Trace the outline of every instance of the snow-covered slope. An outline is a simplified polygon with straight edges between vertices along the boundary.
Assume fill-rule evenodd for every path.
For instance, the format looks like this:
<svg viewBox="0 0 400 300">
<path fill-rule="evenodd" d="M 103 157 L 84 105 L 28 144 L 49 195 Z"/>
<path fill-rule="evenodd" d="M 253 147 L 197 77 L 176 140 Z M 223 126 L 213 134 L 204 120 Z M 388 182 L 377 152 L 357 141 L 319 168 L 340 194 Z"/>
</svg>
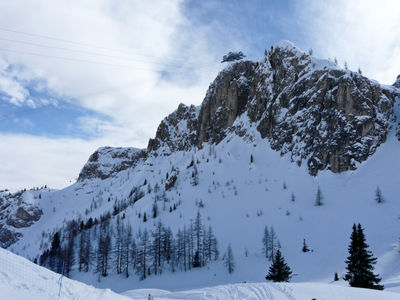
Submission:
<svg viewBox="0 0 400 300">
<path fill-rule="evenodd" d="M 21 199 L 32 199 L 43 214 L 29 226 L 18 228 L 0 221 L 0 232 L 13 231 L 15 238 L 7 248 L 32 260 L 50 248 L 55 231 L 60 233 L 62 246 L 73 236 L 75 259 L 83 232 L 90 237 L 92 261 L 87 272 L 79 272 L 77 258 L 72 266 L 71 277 L 101 287 L 111 287 L 117 291 L 148 287 L 175 290 L 238 282 L 258 282 L 263 281 L 270 262 L 262 252 L 262 239 L 265 226 L 274 227 L 284 256 L 294 273 L 292 281 L 299 282 L 306 281 L 331 282 L 335 271 L 344 276 L 351 225 L 360 222 L 366 230 L 367 241 L 378 258 L 377 272 L 381 274 L 386 287 L 396 290 L 400 285 L 400 256 L 397 245 L 400 234 L 400 203 L 398 195 L 400 162 L 398 156 L 400 149 L 394 120 L 399 118 L 399 90 L 394 87 L 386 87 L 348 70 L 341 70 L 331 62 L 314 59 L 288 42 L 282 42 L 268 52 L 262 62 L 240 62 L 226 67 L 211 85 L 201 107 L 183 105 L 161 122 L 155 138 L 150 140 L 148 149 L 122 148 L 100 148 L 83 168 L 78 182 L 60 191 L 27 191 Z M 145 229 L 155 231 L 159 221 L 177 238 L 179 229 L 189 228 L 199 211 L 205 226 L 211 226 L 219 244 L 220 258 L 188 272 L 183 272 L 169 261 L 161 266 L 162 276 L 152 270 L 145 280 L 141 280 L 134 261 L 129 263 L 129 279 L 115 270 L 114 258 L 117 241 L 117 220 L 127 227 L 131 226 L 138 248 Z M 99 249 L 100 225 L 88 228 L 85 224 L 91 219 L 104 220 L 111 233 L 110 269 L 107 278 L 95 273 Z M 228 274 L 221 260 L 228 244 L 232 245 L 236 268 L 232 274 Z M 323 193 L 323 206 L 314 206 L 318 187 Z M 377 203 L 374 198 L 377 187 L 381 190 L 385 202 Z M 312 252 L 301 252 L 304 238 Z M 10 206 L 10 216 L 17 212 L 17 207 Z M 153 219 L 154 206 L 159 211 Z M 143 222 L 145 212 L 148 220 Z"/>
<path fill-rule="evenodd" d="M 166 202 L 158 201 L 160 216 L 145 223 L 138 216 L 139 211 L 150 216 L 155 196 L 164 194 L 162 190 L 158 193 L 146 193 L 144 197 L 125 210 L 125 222 L 132 224 L 135 232 L 146 228 L 153 229 L 158 220 L 171 227 L 174 233 L 195 218 L 200 200 L 205 204 L 200 210 L 206 224 L 211 224 L 219 242 L 221 252 L 225 251 L 228 243 L 232 244 L 237 267 L 235 273 L 228 275 L 220 260 L 201 270 L 171 274 L 169 281 L 163 276 L 151 276 L 142 282 L 134 275 L 125 280 L 117 280 L 120 275 L 103 278 L 101 286 L 111 286 L 120 292 L 132 286 L 154 287 L 180 289 L 184 287 L 196 287 L 219 283 L 250 281 L 258 281 L 264 278 L 269 262 L 262 254 L 262 236 L 265 225 L 274 226 L 282 246 L 282 251 L 296 274 L 293 281 L 331 281 L 334 273 L 344 274 L 344 261 L 347 255 L 347 247 L 353 222 L 360 222 L 366 229 L 367 240 L 372 250 L 379 257 L 378 270 L 386 281 L 400 274 L 399 257 L 396 246 L 400 232 L 399 227 L 400 207 L 398 197 L 399 178 L 397 174 L 400 164 L 397 158 L 400 146 L 393 134 L 386 143 L 380 147 L 375 155 L 355 171 L 337 174 L 326 171 L 315 177 L 309 176 L 306 168 L 293 165 L 289 158 L 281 157 L 260 138 L 251 144 L 244 143 L 238 136 L 231 136 L 229 142 L 191 152 L 182 152 L 166 157 L 159 156 L 138 165 L 134 170 L 125 170 L 115 177 L 77 183 L 61 191 L 46 194 L 40 202 L 44 213 L 41 219 L 31 227 L 23 229 L 24 237 L 9 249 L 32 259 L 48 247 L 51 236 L 63 221 L 80 217 L 86 221 L 89 217 L 97 218 L 106 211 L 112 211 L 117 199 L 127 199 L 133 187 L 142 186 L 145 179 L 153 187 L 157 184 L 162 187 L 167 172 L 171 172 L 172 166 L 180 170 L 175 187 L 165 192 Z M 190 182 L 193 167 L 188 168 L 194 156 L 199 174 L 199 184 L 193 187 Z M 95 275 L 75 272 L 72 276 L 94 284 L 98 284 Z M 322 189 L 324 206 L 314 207 L 315 197 L 318 186 Z M 379 205 L 374 199 L 377 185 L 381 188 L 385 202 Z M 313 251 L 305 254 L 301 251 L 304 237 Z M 169 206 L 181 202 L 175 211 L 169 213 Z M 250 164 L 250 152 L 255 161 Z M 290 200 L 292 192 L 295 196 L 295 201 Z M 246 248 L 249 254 L 245 256 Z"/>
<path fill-rule="evenodd" d="M 121 295 L 114 293 L 110 289 L 100 290 L 84 284 L 61 276 L 35 264 L 6 250 L 0 248 L 0 290 L 1 299 L 23 300 L 27 299 L 36 300 L 52 300 L 56 299 L 83 300 L 101 299 L 124 300 L 132 299 L 139 300 L 147 300 L 150 293 L 156 299 L 178 299 L 187 300 L 218 299 L 222 300 L 229 299 L 279 300 L 294 299 L 310 299 L 314 298 L 327 300 L 348 299 L 360 299 L 367 300 L 371 299 L 390 300 L 398 299 L 398 294 L 362 289 L 347 288 L 335 285 L 313 283 L 299 284 L 275 284 L 259 283 L 237 284 L 177 292 L 171 292 L 164 290 L 151 289 L 133 290 L 126 291 Z"/>
<path fill-rule="evenodd" d="M 77 281 L 72 280 L 64 277 L 60 280 L 60 275 L 40 266 L 36 265 L 29 261 L 6 250 L 0 248 L 0 298 L 12 300 L 27 300 L 25 299 L 38 300 L 71 299 L 72 300 L 93 300 L 98 299 L 111 300 L 128 300 L 128 297 L 116 294 L 109 289 L 104 290 L 100 290 Z"/>
<path fill-rule="evenodd" d="M 175 299 L 199 300 L 208 299 L 218 300 L 235 299 L 239 300 L 243 299 L 254 300 L 308 300 L 312 299 L 329 300 L 345 300 L 343 299 L 360 300 L 397 300 L 400 296 L 394 293 L 370 290 L 366 289 L 358 289 L 338 286 L 333 284 L 305 283 L 298 284 L 286 283 L 275 284 L 271 283 L 244 283 L 240 284 L 233 284 L 193 290 L 177 292 L 169 292 L 165 290 L 136 290 L 128 291 L 123 294 L 137 300 L 147 300 L 148 294 L 154 295 L 154 299 L 166 300 Z"/>
</svg>

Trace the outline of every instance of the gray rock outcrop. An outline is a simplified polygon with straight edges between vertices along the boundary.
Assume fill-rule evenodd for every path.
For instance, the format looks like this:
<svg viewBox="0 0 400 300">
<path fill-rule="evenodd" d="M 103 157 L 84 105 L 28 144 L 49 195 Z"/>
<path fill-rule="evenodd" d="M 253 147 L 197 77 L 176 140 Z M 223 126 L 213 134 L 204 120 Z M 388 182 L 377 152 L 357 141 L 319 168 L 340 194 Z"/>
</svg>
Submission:
<svg viewBox="0 0 400 300">
<path fill-rule="evenodd" d="M 113 175 L 113 174 L 134 166 L 142 159 L 146 157 L 146 150 L 130 147 L 126 147 L 124 148 L 120 147 L 116 148 L 112 147 L 101 147 L 93 153 L 90 157 L 88 161 L 84 166 L 79 174 L 78 181 L 83 181 L 87 179 L 91 179 L 96 178 L 105 179 Z"/>
<path fill-rule="evenodd" d="M 231 65 L 224 69 L 211 84 L 197 115 L 196 108 L 182 105 L 161 123 L 157 131 L 156 138 L 149 141 L 148 151 L 153 151 L 165 145 L 172 151 L 186 150 L 190 147 L 201 147 L 204 142 L 218 143 L 225 138 L 228 133 L 233 131 L 244 134 L 247 129 L 237 121 L 239 116 L 245 115 L 257 128 L 262 137 L 269 140 L 272 148 L 283 155 L 287 154 L 291 156 L 292 161 L 300 165 L 306 163 L 312 176 L 320 170 L 328 169 L 335 173 L 355 169 L 357 164 L 364 161 L 374 153 L 379 145 L 385 141 L 393 118 L 393 108 L 396 92 L 355 72 L 338 68 L 333 62 L 313 58 L 289 42 L 282 42 L 267 52 L 264 60 L 260 62 L 242 61 Z M 191 125 L 187 133 L 177 125 L 184 122 Z"/>
</svg>

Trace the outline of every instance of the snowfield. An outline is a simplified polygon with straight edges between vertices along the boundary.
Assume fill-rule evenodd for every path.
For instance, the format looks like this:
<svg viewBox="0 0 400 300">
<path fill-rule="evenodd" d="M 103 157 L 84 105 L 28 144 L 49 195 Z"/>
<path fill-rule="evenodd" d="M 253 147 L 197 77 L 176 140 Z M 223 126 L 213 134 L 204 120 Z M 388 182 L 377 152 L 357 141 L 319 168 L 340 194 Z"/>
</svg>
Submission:
<svg viewBox="0 0 400 300">
<path fill-rule="evenodd" d="M 280 153 L 271 149 L 270 140 L 262 138 L 256 124 L 251 122 L 245 113 L 235 119 L 232 128 L 244 130 L 241 135 L 232 130 L 217 144 L 204 142 L 201 149 L 189 145 L 180 152 L 163 144 L 142 159 L 143 149 L 103 147 L 91 157 L 78 181 L 65 189 L 59 190 L 42 189 L 23 192 L 23 197 L 17 201 L 12 198 L 4 213 L 4 228 L 12 229 L 16 239 L 7 249 L 32 261 L 49 249 L 56 231 L 61 235 L 61 244 L 65 247 L 68 242 L 67 222 L 83 225 L 72 236 L 72 257 L 70 277 L 98 288 L 109 288 L 135 299 L 145 299 L 150 291 L 157 299 L 335 299 L 400 299 L 400 294 L 390 294 L 400 291 L 400 200 L 399 196 L 400 144 L 395 131 L 400 132 L 398 123 L 392 122 L 386 140 L 362 164 L 354 162 L 357 169 L 340 173 L 322 170 L 314 177 L 310 175 L 306 162 L 308 157 L 303 150 L 309 146 L 305 141 L 313 142 L 311 120 L 305 119 L 301 128 L 311 139 L 299 140 L 293 135 L 293 149 Z M 116 268 L 117 239 L 120 222 L 132 228 L 133 243 L 128 243 L 126 254 L 149 248 L 140 245 L 141 233 L 154 232 L 159 222 L 177 241 L 178 231 L 191 226 L 199 211 L 205 229 L 211 227 L 217 241 L 220 254 L 218 259 L 210 259 L 200 268 L 187 269 L 172 263 L 169 258 L 156 266 L 158 271 L 151 271 L 148 263 L 143 263 L 144 277 L 136 263 L 138 259 L 127 260 L 128 278 Z M 54 299 L 58 297 L 58 275 L 1 249 L 0 284 L 8 299 Z M 351 230 L 354 223 L 361 223 L 371 250 L 378 260 L 375 271 L 381 278 L 386 292 L 348 288 L 348 282 L 331 283 L 336 272 L 341 279 L 345 274 Z M 265 283 L 265 276 L 271 263 L 263 251 L 263 233 L 266 226 L 274 229 L 281 252 L 293 272 L 292 283 L 284 284 Z M 64 278 L 63 294 L 68 299 L 120 299 L 109 290 L 101 290 Z M 106 214 L 110 217 L 104 223 L 109 235 L 110 247 L 104 277 L 100 275 L 99 260 L 101 234 L 99 225 L 84 226 L 90 219 L 98 221 Z M 17 213 L 17 207 L 39 208 L 43 215 L 29 226 L 12 227 L 5 221 L 8 213 Z M 176 147 L 190 138 L 189 123 L 182 119 L 175 127 L 166 122 L 165 129 Z M 84 241 L 82 232 L 89 238 L 88 271 L 78 272 L 79 241 Z M 228 245 L 232 246 L 235 265 L 234 273 L 229 274 L 222 261 Z M 394 107 L 396 119 L 400 120 L 400 100 L 398 96 Z M 315 205 L 317 190 L 322 191 L 322 206 Z M 199 108 L 192 106 L 187 113 L 196 117 L 199 113 Z M 335 67 L 321 61 L 311 68 Z M 375 198 L 378 187 L 384 197 L 381 204 Z M 292 44 L 283 41 L 279 47 L 292 48 Z M 305 156 L 300 167 L 297 162 L 299 153 Z M 321 122 L 320 131 L 325 133 L 326 122 Z M 302 252 L 304 239 L 310 251 Z M 356 143 L 354 147 L 358 153 L 363 144 Z M 388 92 L 391 87 L 382 87 Z M 151 256 L 146 252 L 143 257 Z"/>
<path fill-rule="evenodd" d="M 1 248 L 0 249 L 0 299 L 17 300 L 48 300 L 61 299 L 92 300 L 96 299 L 113 300 L 128 300 L 128 297 L 116 294 L 109 289 L 100 290 L 80 282 L 63 277 L 61 291 L 59 287 L 60 275 L 47 269 L 34 264 L 28 260 Z"/>
<path fill-rule="evenodd" d="M 259 139 L 250 144 L 235 136 L 228 136 L 226 140 L 217 145 L 210 156 L 208 146 L 197 152 L 178 152 L 168 157 L 155 157 L 135 167 L 134 171 L 127 169 L 105 180 L 98 179 L 77 183 L 63 190 L 43 193 L 40 205 L 44 213 L 40 220 L 30 227 L 21 229 L 23 238 L 8 249 L 32 260 L 50 246 L 50 240 L 41 236 L 44 231 L 50 238 L 56 227 L 61 228 L 63 221 L 81 216 L 85 220 L 90 217 L 97 217 L 113 208 L 114 201 L 107 202 L 108 197 L 121 199 L 127 197 L 132 187 L 142 185 L 145 178 L 153 186 L 162 181 L 172 165 L 179 167 L 180 175 L 174 188 L 166 193 L 168 201 L 164 212 L 163 203 L 159 204 L 159 216 L 145 223 L 137 217 L 138 212 L 151 214 L 154 193 L 148 194 L 127 209 L 125 221 L 131 223 L 135 235 L 139 229 L 154 229 L 158 220 L 170 227 L 174 233 L 195 218 L 197 211 L 201 212 L 204 223 L 212 225 L 222 257 L 229 243 L 232 245 L 236 268 L 234 273 L 228 274 L 220 259 L 203 268 L 190 271 L 172 273 L 168 270 L 157 276 L 152 275 L 142 282 L 132 269 L 129 279 L 114 273 L 99 279 L 92 265 L 90 273 L 78 272 L 75 265 L 71 278 L 102 288 L 112 287 L 117 293 L 137 288 L 154 288 L 178 291 L 232 283 L 263 281 L 270 263 L 262 254 L 262 238 L 265 225 L 274 227 L 282 247 L 282 252 L 294 275 L 291 281 L 330 283 L 336 271 L 341 278 L 345 272 L 345 262 L 352 224 L 359 221 L 365 229 L 367 241 L 373 254 L 378 257 L 376 272 L 382 276 L 384 287 L 398 291 L 400 284 L 400 255 L 398 251 L 398 242 L 400 234 L 400 205 L 398 195 L 400 180 L 398 176 L 400 144 L 392 133 L 375 154 L 355 171 L 333 174 L 329 171 L 322 172 L 316 177 L 309 176 L 305 167 L 299 167 L 291 162 L 288 156 L 282 157 L 270 148 L 266 141 Z M 199 183 L 196 187 L 190 184 L 191 168 L 187 168 L 193 158 L 198 159 Z M 314 206 L 318 185 L 323 193 L 323 205 L 319 207 Z M 374 199 L 377 186 L 381 189 L 385 202 L 379 205 Z M 301 252 L 304 237 L 312 252 L 306 253 Z M 170 214 L 168 207 L 181 199 L 182 203 Z M 99 205 L 86 215 L 85 210 L 91 206 L 94 198 Z M 199 209 L 197 204 L 201 199 L 205 206 Z M 254 158 L 254 162 L 250 164 L 250 152 Z M 295 201 L 290 200 L 292 192 L 295 196 Z M 41 191 L 28 191 L 35 194 Z"/>
<path fill-rule="evenodd" d="M 399 300 L 399 295 L 395 293 L 386 292 L 355 288 L 345 287 L 332 284 L 310 283 L 243 283 L 239 284 L 232 284 L 179 292 L 170 292 L 163 290 L 156 290 L 148 289 L 127 291 L 123 294 L 137 300 L 147 300 L 149 292 L 155 299 L 166 300 L 174 299 L 197 300 L 201 300 L 205 299 L 214 300 L 226 300 L 224 299 L 237 300 L 243 299 L 250 300 L 309 300 L 313 299 L 320 300 L 390 300 Z"/>
<path fill-rule="evenodd" d="M 193 290 L 174 292 L 163 290 L 152 289 L 130 290 L 120 295 L 113 292 L 109 289 L 102 290 L 84 284 L 80 282 L 63 277 L 61 289 L 59 287 L 60 275 L 37 265 L 4 249 L 0 248 L 0 293 L 1 299 L 18 300 L 52 300 L 56 299 L 85 300 L 103 299 L 108 300 L 126 300 L 130 299 L 141 300 L 147 300 L 150 293 L 157 300 L 167 300 L 172 299 L 193 300 L 210 299 L 221 300 L 225 299 L 280 300 L 308 300 L 312 299 L 323 300 L 342 300 L 347 299 L 378 300 L 399 300 L 399 294 L 363 289 L 344 287 L 333 284 L 309 283 L 282 283 L 278 284 L 268 283 L 251 283 L 231 284 Z"/>
</svg>

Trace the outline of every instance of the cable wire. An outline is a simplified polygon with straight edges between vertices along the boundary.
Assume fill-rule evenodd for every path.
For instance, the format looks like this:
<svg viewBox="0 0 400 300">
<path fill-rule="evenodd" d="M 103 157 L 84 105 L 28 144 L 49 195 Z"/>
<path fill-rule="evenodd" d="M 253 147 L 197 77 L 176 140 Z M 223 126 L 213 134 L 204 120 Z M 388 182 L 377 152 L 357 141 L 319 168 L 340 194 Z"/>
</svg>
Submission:
<svg viewBox="0 0 400 300">
<path fill-rule="evenodd" d="M 55 46 L 47 45 L 24 41 L 5 38 L 0 37 L 0 40 L 5 41 L 29 45 L 33 45 L 33 46 L 60 50 L 69 51 L 87 54 L 100 56 L 122 60 L 132 61 L 139 62 L 154 64 L 156 64 L 168 66 L 172 64 L 173 63 L 166 63 L 151 61 L 145 61 L 127 57 L 123 57 L 94 52 L 76 49 L 67 48 Z"/>
</svg>

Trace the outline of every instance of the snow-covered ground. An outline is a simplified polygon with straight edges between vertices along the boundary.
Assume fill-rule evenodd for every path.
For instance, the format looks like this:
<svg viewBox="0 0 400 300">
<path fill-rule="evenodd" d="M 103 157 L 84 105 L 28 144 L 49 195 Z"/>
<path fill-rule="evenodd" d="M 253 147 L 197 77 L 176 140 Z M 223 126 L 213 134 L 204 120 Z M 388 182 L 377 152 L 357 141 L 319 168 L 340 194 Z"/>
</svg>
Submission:
<svg viewBox="0 0 400 300">
<path fill-rule="evenodd" d="M 377 272 L 381 274 L 387 287 L 397 289 L 400 284 L 400 256 L 397 245 L 400 234 L 400 204 L 398 195 L 400 162 L 398 158 L 400 144 L 392 133 L 388 139 L 369 160 L 359 166 L 358 170 L 337 174 L 325 171 L 314 177 L 309 176 L 306 167 L 299 167 L 272 150 L 265 140 L 257 139 L 252 143 L 246 143 L 237 136 L 229 137 L 214 148 L 210 156 L 208 146 L 197 152 L 178 152 L 168 157 L 154 157 L 132 170 L 125 170 L 106 180 L 94 180 L 77 183 L 63 190 L 43 193 L 40 205 L 44 212 L 42 218 L 32 226 L 21 230 L 24 236 L 19 242 L 11 246 L 10 250 L 32 259 L 51 245 L 41 244 L 43 232 L 51 234 L 63 221 L 80 216 L 85 219 L 99 216 L 113 207 L 113 201 L 107 202 L 108 196 L 114 199 L 127 197 L 133 186 L 142 186 L 145 179 L 153 186 L 157 183 L 162 186 L 161 182 L 172 167 L 179 168 L 180 172 L 176 186 L 165 194 L 170 200 L 167 205 L 182 201 L 176 211 L 170 212 L 159 204 L 160 213 L 156 220 L 144 223 L 136 214 L 146 212 L 150 217 L 154 194 L 148 194 L 126 210 L 126 219 L 136 231 L 140 228 L 152 229 L 158 220 L 171 227 L 174 233 L 192 220 L 199 209 L 197 204 L 201 199 L 205 205 L 200 210 L 205 224 L 211 224 L 217 237 L 221 254 L 225 252 L 229 242 L 233 247 L 236 269 L 233 274 L 228 274 L 220 261 L 199 270 L 172 273 L 166 272 L 160 276 L 151 276 L 141 282 L 135 274 L 126 280 L 117 274 L 98 280 L 98 274 L 73 272 L 72 277 L 102 288 L 111 287 L 118 292 L 145 287 L 178 290 L 222 284 L 244 282 L 258 282 L 263 280 L 270 262 L 262 257 L 262 236 L 265 225 L 274 226 L 281 244 L 283 254 L 294 273 L 292 281 L 299 282 L 310 281 L 331 282 L 336 271 L 341 277 L 345 272 L 345 262 L 352 223 L 359 222 L 365 227 L 367 240 L 378 259 Z M 198 160 L 199 184 L 195 186 L 190 185 L 191 169 L 187 168 L 193 157 Z M 323 206 L 313 206 L 318 185 L 323 193 Z M 377 185 L 382 191 L 385 202 L 379 205 L 374 199 Z M 301 252 L 304 237 L 312 251 L 308 253 Z M 99 205 L 86 215 L 85 210 L 90 207 L 94 198 Z M 295 202 L 290 201 L 292 192 L 295 196 Z M 250 153 L 254 158 L 254 162 L 250 164 Z"/>
<path fill-rule="evenodd" d="M 220 300 L 240 300 L 244 299 L 249 300 L 309 300 L 313 299 L 320 300 L 343 300 L 347 299 L 352 300 L 399 300 L 399 295 L 395 293 L 386 292 L 364 289 L 344 287 L 332 284 L 310 283 L 243 283 L 239 284 L 230 284 L 201 289 L 176 292 L 169 292 L 165 290 L 156 290 L 148 289 L 127 291 L 123 294 L 137 300 L 147 300 L 150 293 L 155 299 L 166 300 L 174 299 L 201 300 L 205 299 Z"/>
<path fill-rule="evenodd" d="M 60 274 L 55 273 L 47 269 L 34 264 L 25 258 L 18 256 L 4 249 L 0 248 L 0 299 L 17 300 L 52 300 L 56 299 L 93 300 L 97 299 L 112 300 L 128 300 L 128 297 L 116 294 L 109 289 L 101 290 L 87 285 L 80 282 L 63 277 L 61 283 L 61 290 L 60 287 Z"/>
<path fill-rule="evenodd" d="M 177 292 L 170 292 L 165 290 L 147 289 L 125 291 L 121 296 L 108 289 L 101 290 L 67 278 L 62 278 L 62 284 L 60 290 L 60 275 L 35 264 L 6 250 L 0 248 L 0 283 L 1 299 L 23 300 L 28 299 L 32 300 L 77 299 L 92 300 L 90 299 L 120 300 L 132 298 L 137 300 L 148 299 L 148 294 L 153 295 L 154 299 L 185 299 L 189 300 L 212 299 L 241 299 L 286 300 L 303 299 L 334 300 L 341 299 L 386 300 L 399 299 L 399 295 L 393 293 L 344 287 L 332 284 L 308 283 L 293 284 L 283 283 L 279 284 L 265 283 L 252 283 L 232 284 L 207 288 Z"/>
<path fill-rule="evenodd" d="M 394 293 L 362 289 L 344 287 L 334 284 L 308 283 L 300 283 L 296 284 L 286 283 L 275 284 L 271 283 L 251 283 L 231 284 L 199 289 L 176 292 L 170 292 L 165 290 L 149 289 L 133 290 L 127 291 L 120 295 L 115 293 L 108 289 L 101 290 L 67 278 L 62 278 L 62 283 L 60 289 L 60 275 L 31 262 L 6 250 L 0 248 L 0 298 L 14 300 L 52 300 L 56 299 L 85 300 L 101 299 L 126 300 L 130 299 L 141 300 L 147 300 L 150 293 L 155 300 L 182 299 L 182 300 L 221 299 L 288 300 L 312 299 L 325 300 L 352 299 L 375 300 L 399 300 L 399 295 Z"/>
<path fill-rule="evenodd" d="M 133 271 L 128 279 L 114 273 L 104 279 L 93 273 L 94 265 L 89 273 L 79 273 L 74 266 L 71 277 L 104 289 L 108 287 L 120 293 L 135 288 L 154 288 L 178 291 L 235 283 L 263 281 L 270 263 L 262 254 L 262 237 L 265 225 L 274 227 L 282 247 L 282 253 L 294 274 L 292 282 L 319 282 L 322 286 L 331 282 L 336 271 L 341 278 L 345 272 L 345 262 L 352 224 L 360 222 L 364 228 L 370 249 L 378 258 L 376 270 L 382 277 L 386 289 L 400 292 L 400 257 L 398 243 L 400 235 L 399 161 L 400 144 L 392 130 L 387 139 L 368 160 L 358 166 L 357 170 L 335 174 L 329 171 L 320 171 L 316 177 L 310 176 L 306 165 L 300 167 L 290 161 L 289 154 L 282 157 L 278 152 L 271 150 L 267 140 L 261 138 L 259 132 L 249 124 L 247 128 L 248 136 L 240 137 L 232 133 L 217 145 L 204 144 L 203 149 L 177 152 L 167 156 L 153 156 L 104 180 L 96 179 L 84 180 L 59 191 L 43 190 L 25 192 L 24 199 L 30 203 L 38 203 L 44 214 L 33 226 L 17 229 L 23 236 L 10 250 L 32 260 L 50 247 L 49 241 L 53 235 L 66 221 L 79 218 L 85 221 L 90 217 L 97 218 L 106 212 L 112 211 L 116 200 L 128 199 L 132 188 L 138 187 L 145 192 L 145 196 L 124 211 L 125 217 L 123 222 L 131 224 L 135 234 L 141 229 L 153 229 L 158 221 L 171 228 L 174 233 L 195 218 L 199 210 L 206 225 L 212 225 L 222 256 L 228 245 L 232 245 L 236 268 L 232 274 L 228 274 L 221 261 L 214 262 L 203 268 L 185 272 L 164 271 L 162 275 L 152 275 L 141 281 Z M 154 200 L 163 193 L 167 173 L 171 174 L 173 169 L 180 171 L 174 188 L 164 192 L 168 202 L 158 202 L 159 215 L 145 223 L 137 214 L 146 212 L 150 217 Z M 199 175 L 198 186 L 191 185 L 193 169 L 192 162 L 194 161 Z M 323 206 L 314 205 L 318 186 L 323 193 Z M 375 201 L 375 191 L 379 185 L 385 201 L 380 204 Z M 304 238 L 312 251 L 307 253 L 301 252 Z M 179 203 L 176 210 L 169 212 L 169 206 Z M 246 118 L 238 118 L 237 122 L 247 122 Z M 149 184 L 152 188 L 152 193 L 147 191 Z M 154 191 L 157 184 L 161 192 Z M 205 207 L 199 207 L 200 201 Z M 255 159 L 251 163 L 250 156 Z M 115 218 L 111 222 L 115 226 Z M 307 288 L 302 284 L 297 286 Z"/>
</svg>

